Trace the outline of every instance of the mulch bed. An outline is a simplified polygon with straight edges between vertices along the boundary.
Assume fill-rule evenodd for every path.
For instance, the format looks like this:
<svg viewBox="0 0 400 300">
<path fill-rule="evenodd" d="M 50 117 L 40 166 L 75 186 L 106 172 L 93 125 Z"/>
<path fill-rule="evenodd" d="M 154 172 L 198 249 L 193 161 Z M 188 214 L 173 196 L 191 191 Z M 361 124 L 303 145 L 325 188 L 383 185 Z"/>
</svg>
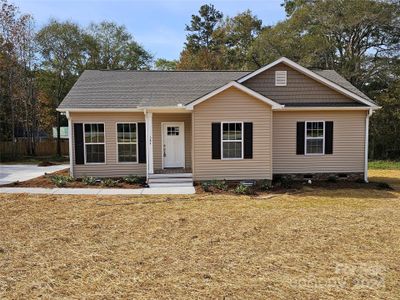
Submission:
<svg viewBox="0 0 400 300">
<path fill-rule="evenodd" d="M 33 187 L 50 188 L 54 188 L 58 187 L 51 181 L 51 176 L 57 175 L 62 176 L 69 176 L 69 169 L 65 169 L 63 170 L 51 173 L 29 180 L 21 182 L 16 182 L 6 185 L 2 185 L 2 187 Z M 129 184 L 120 180 L 116 186 L 110 187 L 104 185 L 99 182 L 94 185 L 87 185 L 82 182 L 80 178 L 72 182 L 67 182 L 63 188 L 115 188 L 130 189 L 134 189 L 143 188 L 143 185 L 139 184 Z"/>
</svg>

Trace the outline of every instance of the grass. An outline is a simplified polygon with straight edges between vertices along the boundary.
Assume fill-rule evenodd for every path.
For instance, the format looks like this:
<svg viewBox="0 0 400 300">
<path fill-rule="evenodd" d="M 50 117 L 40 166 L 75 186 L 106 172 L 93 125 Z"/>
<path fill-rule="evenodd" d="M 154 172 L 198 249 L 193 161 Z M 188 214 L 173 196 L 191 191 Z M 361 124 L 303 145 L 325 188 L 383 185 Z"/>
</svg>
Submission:
<svg viewBox="0 0 400 300">
<path fill-rule="evenodd" d="M 390 181 L 396 190 L 352 189 L 341 190 L 308 188 L 297 194 L 265 195 L 261 197 L 205 194 L 185 196 L 120 196 L 0 195 L 0 299 L 55 298 L 145 298 L 149 299 L 162 298 L 186 299 L 191 298 L 312 299 L 358 299 L 363 298 L 396 299 L 400 292 L 400 271 L 398 261 L 400 254 L 400 171 L 370 170 L 372 181 Z"/>
<path fill-rule="evenodd" d="M 400 170 L 400 161 L 395 161 L 381 160 L 377 160 L 375 161 L 370 161 L 369 164 L 369 169 L 393 169 Z"/>
</svg>

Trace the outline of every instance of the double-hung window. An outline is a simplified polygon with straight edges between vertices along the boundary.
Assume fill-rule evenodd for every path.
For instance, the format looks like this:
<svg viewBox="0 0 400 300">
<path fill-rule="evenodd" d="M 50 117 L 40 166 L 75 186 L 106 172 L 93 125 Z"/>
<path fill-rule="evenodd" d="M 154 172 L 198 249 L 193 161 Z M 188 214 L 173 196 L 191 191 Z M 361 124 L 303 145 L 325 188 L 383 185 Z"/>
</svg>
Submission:
<svg viewBox="0 0 400 300">
<path fill-rule="evenodd" d="M 137 162 L 137 151 L 138 153 L 137 144 L 137 123 L 117 123 L 117 136 L 118 158 L 118 162 Z"/>
<path fill-rule="evenodd" d="M 221 133 L 222 139 L 222 159 L 243 159 L 243 122 L 223 122 L 221 127 L 222 135 Z"/>
<path fill-rule="evenodd" d="M 89 124 L 84 124 L 84 131 L 85 153 L 85 159 L 86 163 L 105 163 L 105 146 L 104 127 L 104 123 L 93 123 Z"/>
<path fill-rule="evenodd" d="M 325 141 L 324 143 L 325 135 L 325 122 L 323 121 L 308 121 L 306 122 L 305 131 L 305 153 L 308 154 L 324 154 L 324 149 Z"/>
</svg>

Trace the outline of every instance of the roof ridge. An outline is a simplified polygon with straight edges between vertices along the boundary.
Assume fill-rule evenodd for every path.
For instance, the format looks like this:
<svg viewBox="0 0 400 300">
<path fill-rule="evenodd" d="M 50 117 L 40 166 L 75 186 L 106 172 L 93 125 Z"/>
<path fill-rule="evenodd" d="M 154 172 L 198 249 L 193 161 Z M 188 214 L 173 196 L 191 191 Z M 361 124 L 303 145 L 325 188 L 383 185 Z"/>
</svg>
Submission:
<svg viewBox="0 0 400 300">
<path fill-rule="evenodd" d="M 110 72 L 132 72 L 147 73 L 145 72 L 153 73 L 151 72 L 158 73 L 156 72 L 165 73 L 172 73 L 191 72 L 205 73 L 207 72 L 212 73 L 225 72 L 229 73 L 238 72 L 245 73 L 252 72 L 252 70 L 120 70 L 100 69 L 86 69 L 83 71 L 89 71 Z"/>
</svg>

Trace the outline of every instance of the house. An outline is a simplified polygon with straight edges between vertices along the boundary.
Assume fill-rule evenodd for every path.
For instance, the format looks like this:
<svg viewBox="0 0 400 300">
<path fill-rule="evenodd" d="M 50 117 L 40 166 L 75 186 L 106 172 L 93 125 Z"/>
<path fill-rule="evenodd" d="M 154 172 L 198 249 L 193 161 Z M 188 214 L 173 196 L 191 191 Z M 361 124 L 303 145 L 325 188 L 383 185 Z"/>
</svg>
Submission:
<svg viewBox="0 0 400 300">
<path fill-rule="evenodd" d="M 319 179 L 334 175 L 345 178 L 362 178 L 367 182 L 368 135 L 369 117 L 378 106 L 370 99 L 333 70 L 310 70 L 286 58 L 282 58 L 253 72 L 231 71 L 114 71 L 90 70 L 84 72 L 59 106 L 58 111 L 65 112 L 69 121 L 71 174 L 76 177 L 88 176 L 111 177 L 130 175 L 146 176 L 150 183 L 188 182 L 184 178 L 200 181 L 214 179 L 239 180 L 271 180 L 274 175 L 289 175 L 298 179 L 308 178 Z"/>
</svg>

